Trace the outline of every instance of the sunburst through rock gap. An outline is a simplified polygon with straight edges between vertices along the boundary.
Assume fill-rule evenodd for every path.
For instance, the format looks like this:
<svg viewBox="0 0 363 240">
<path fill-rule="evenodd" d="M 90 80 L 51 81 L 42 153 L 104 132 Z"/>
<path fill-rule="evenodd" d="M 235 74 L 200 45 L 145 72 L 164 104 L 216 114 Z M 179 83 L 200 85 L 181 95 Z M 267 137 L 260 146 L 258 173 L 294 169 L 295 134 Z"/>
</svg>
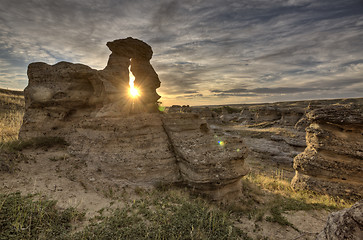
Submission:
<svg viewBox="0 0 363 240">
<path fill-rule="evenodd" d="M 129 93 L 132 98 L 136 98 L 136 97 L 140 96 L 140 91 L 139 93 L 138 87 L 137 89 L 134 85 L 135 77 L 131 71 L 131 66 L 130 64 L 128 69 L 129 71 L 129 87 L 130 85 Z"/>
</svg>

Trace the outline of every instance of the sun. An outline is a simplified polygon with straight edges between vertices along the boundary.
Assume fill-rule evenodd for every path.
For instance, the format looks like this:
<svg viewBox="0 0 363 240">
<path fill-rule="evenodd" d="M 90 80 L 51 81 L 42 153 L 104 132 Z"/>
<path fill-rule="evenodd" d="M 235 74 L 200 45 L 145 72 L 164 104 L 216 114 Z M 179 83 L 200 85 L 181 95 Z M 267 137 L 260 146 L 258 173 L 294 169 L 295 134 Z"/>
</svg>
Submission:
<svg viewBox="0 0 363 240">
<path fill-rule="evenodd" d="M 136 98 L 136 97 L 140 96 L 140 91 L 139 93 L 138 87 L 137 89 L 134 85 L 135 77 L 131 71 L 131 64 L 128 69 L 129 69 L 129 87 L 130 85 L 129 93 L 132 98 Z"/>
<path fill-rule="evenodd" d="M 140 96 L 139 90 L 133 86 L 130 86 L 129 93 L 132 98 L 136 98 L 136 97 Z"/>
</svg>

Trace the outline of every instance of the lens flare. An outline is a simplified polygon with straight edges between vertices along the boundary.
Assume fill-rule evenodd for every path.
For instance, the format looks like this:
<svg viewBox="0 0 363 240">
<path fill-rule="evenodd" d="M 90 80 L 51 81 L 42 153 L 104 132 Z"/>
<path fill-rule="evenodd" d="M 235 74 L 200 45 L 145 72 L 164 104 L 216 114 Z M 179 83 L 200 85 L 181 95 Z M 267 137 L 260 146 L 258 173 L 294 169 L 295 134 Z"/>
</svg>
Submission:
<svg viewBox="0 0 363 240">
<path fill-rule="evenodd" d="M 139 96 L 140 95 L 138 89 L 134 87 L 130 87 L 130 91 L 129 92 L 131 96 L 131 97 L 135 98 Z"/>
<path fill-rule="evenodd" d="M 131 69 L 131 64 L 128 69 L 129 69 L 129 84 L 130 86 L 129 93 L 132 98 L 136 98 L 136 97 L 140 96 L 139 90 L 134 86 L 135 76 L 132 74 Z"/>
</svg>

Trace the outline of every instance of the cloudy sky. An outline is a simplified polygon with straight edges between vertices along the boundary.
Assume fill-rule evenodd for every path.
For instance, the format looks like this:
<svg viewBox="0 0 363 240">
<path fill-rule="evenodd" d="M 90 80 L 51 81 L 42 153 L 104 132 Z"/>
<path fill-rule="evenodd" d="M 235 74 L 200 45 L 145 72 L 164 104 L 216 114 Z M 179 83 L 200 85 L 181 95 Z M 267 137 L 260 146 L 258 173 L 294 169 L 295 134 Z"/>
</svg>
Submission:
<svg viewBox="0 0 363 240">
<path fill-rule="evenodd" d="M 62 61 L 83 63 L 97 69 L 104 69 L 110 52 L 105 44 L 111 40 L 129 37 L 139 38 L 152 46 L 154 53 L 151 62 L 159 76 L 162 84 L 158 92 L 164 105 L 179 104 L 197 105 L 263 102 L 294 100 L 332 98 L 363 97 L 363 0 L 182 0 L 177 1 L 167 0 L 0 0 L 0 88 L 23 89 L 27 84 L 26 70 L 29 63 L 39 61 L 51 64 Z"/>
</svg>

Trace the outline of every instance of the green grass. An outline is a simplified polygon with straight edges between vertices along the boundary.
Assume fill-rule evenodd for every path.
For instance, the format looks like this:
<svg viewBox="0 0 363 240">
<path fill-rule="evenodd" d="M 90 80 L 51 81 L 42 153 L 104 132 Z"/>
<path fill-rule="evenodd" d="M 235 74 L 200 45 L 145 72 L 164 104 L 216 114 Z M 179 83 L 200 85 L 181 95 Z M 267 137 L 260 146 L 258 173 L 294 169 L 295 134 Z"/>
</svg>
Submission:
<svg viewBox="0 0 363 240">
<path fill-rule="evenodd" d="M 103 221 L 92 224 L 80 232 L 73 235 L 71 239 L 249 239 L 245 233 L 234 227 L 228 212 L 220 210 L 214 208 L 204 200 L 197 198 L 191 198 L 185 193 L 178 191 L 173 190 L 164 192 L 154 191 L 150 193 L 142 193 L 143 198 L 135 201 L 123 208 L 114 210 L 110 216 L 106 217 L 98 216 L 96 219 Z"/>
<path fill-rule="evenodd" d="M 69 235 L 72 229 L 72 223 L 76 222 L 83 219 L 84 214 L 78 212 L 72 208 L 61 210 L 56 207 L 56 202 L 42 199 L 34 200 L 35 195 L 20 196 L 22 195 L 18 193 L 6 194 L 0 194 L 0 240 L 11 239 L 66 239 L 65 236 Z"/>
<path fill-rule="evenodd" d="M 18 193 L 4 195 L 0 195 L 0 228 L 5 230 L 0 234 L 0 239 L 73 239 L 77 240 L 86 239 L 234 239 L 250 239 L 248 235 L 235 226 L 236 221 L 240 221 L 241 216 L 248 216 L 257 226 L 259 221 L 268 221 L 293 228 L 298 231 L 299 226 L 295 226 L 286 219 L 283 214 L 289 211 L 329 210 L 334 210 L 350 206 L 351 203 L 335 198 L 310 192 L 296 191 L 290 188 L 288 182 L 284 179 L 282 171 L 277 171 L 275 176 L 270 177 L 259 174 L 249 174 L 243 181 L 243 190 L 245 197 L 238 203 L 232 206 L 216 205 L 180 189 L 174 189 L 170 186 L 160 185 L 154 190 L 147 190 L 140 188 L 136 188 L 133 196 L 114 188 L 109 194 L 114 203 L 121 202 L 124 207 L 118 208 L 105 208 L 100 210 L 98 215 L 90 220 L 90 224 L 86 226 L 81 230 L 75 231 L 76 225 L 82 218 L 82 214 L 73 209 L 60 210 L 56 208 L 55 202 L 42 199 L 36 201 L 37 195 L 22 196 Z"/>
<path fill-rule="evenodd" d="M 283 216 L 290 211 L 326 210 L 331 211 L 352 206 L 351 202 L 325 195 L 317 194 L 313 192 L 293 189 L 283 175 L 283 171 L 277 171 L 273 177 L 261 174 L 251 173 L 242 179 L 244 198 L 232 205 L 224 206 L 213 205 L 200 198 L 190 195 L 185 191 L 171 189 L 169 185 L 158 184 L 155 191 L 147 191 L 139 188 L 135 189 L 136 199 L 125 192 L 120 193 L 117 188 L 106 188 L 103 194 L 114 202 L 123 201 L 124 207 L 111 210 L 107 208 L 99 211 L 99 215 L 92 219 L 90 224 L 81 230 L 76 231 L 78 224 L 84 224 L 84 214 L 78 212 L 72 208 L 62 210 L 56 207 L 56 202 L 47 200 L 35 195 L 20 196 L 20 193 L 0 194 L 0 240 L 7 239 L 249 239 L 248 235 L 235 226 L 236 221 L 243 215 L 255 221 L 255 226 L 260 221 L 268 221 L 299 230 Z M 0 92 L 0 173 L 16 171 L 18 162 L 29 161 L 21 151 L 25 149 L 32 149 L 58 147 L 64 147 L 68 145 L 64 139 L 57 137 L 41 137 L 23 141 L 17 140 L 17 135 L 22 122 L 22 118 L 24 110 L 24 98 L 19 94 L 10 95 Z M 276 131 L 284 136 L 290 133 L 280 129 L 269 127 L 269 123 L 262 123 L 256 137 L 265 137 L 271 132 Z M 228 113 L 241 112 L 238 108 L 223 107 Z M 51 157 L 50 161 L 61 161 L 67 157 Z M 211 110 L 222 113 L 222 107 Z"/>
<path fill-rule="evenodd" d="M 333 211 L 344 208 L 350 208 L 353 202 L 335 197 L 304 190 L 296 190 L 291 187 L 289 181 L 283 177 L 283 171 L 276 171 L 275 176 L 268 176 L 261 174 L 251 173 L 243 179 L 243 191 L 245 195 L 245 199 L 241 202 L 239 206 L 234 205 L 233 211 L 243 215 L 247 215 L 250 219 L 254 218 L 256 222 L 264 220 L 282 225 L 291 227 L 298 231 L 299 231 L 298 226 L 295 226 L 286 219 L 283 215 L 289 211 L 295 211 L 324 210 Z M 250 206 L 247 208 L 244 206 Z"/>
<path fill-rule="evenodd" d="M 353 202 L 336 197 L 331 196 L 326 194 L 319 194 L 312 191 L 304 190 L 297 190 L 291 187 L 290 181 L 283 176 L 283 170 L 279 170 L 275 172 L 275 176 L 268 176 L 263 174 L 259 174 L 251 173 L 244 178 L 244 181 L 247 181 L 257 186 L 261 189 L 265 189 L 274 194 L 282 197 L 289 198 L 317 207 L 333 210 L 347 208 L 351 206 Z"/>
<path fill-rule="evenodd" d="M 217 209 L 212 205 L 200 198 L 192 197 L 185 192 L 178 190 L 156 191 L 144 191 L 141 199 L 132 201 L 122 208 L 101 210 L 98 216 L 90 220 L 91 224 L 79 231 L 75 231 L 76 224 L 84 219 L 84 214 L 78 212 L 72 208 L 61 210 L 56 208 L 56 202 L 42 199 L 34 200 L 37 196 L 32 195 L 22 196 L 18 193 L 0 195 L 0 235 L 0 239 L 72 239 L 76 240 L 87 239 L 181 239 L 250 239 L 246 234 L 234 226 L 229 212 Z"/>
</svg>

